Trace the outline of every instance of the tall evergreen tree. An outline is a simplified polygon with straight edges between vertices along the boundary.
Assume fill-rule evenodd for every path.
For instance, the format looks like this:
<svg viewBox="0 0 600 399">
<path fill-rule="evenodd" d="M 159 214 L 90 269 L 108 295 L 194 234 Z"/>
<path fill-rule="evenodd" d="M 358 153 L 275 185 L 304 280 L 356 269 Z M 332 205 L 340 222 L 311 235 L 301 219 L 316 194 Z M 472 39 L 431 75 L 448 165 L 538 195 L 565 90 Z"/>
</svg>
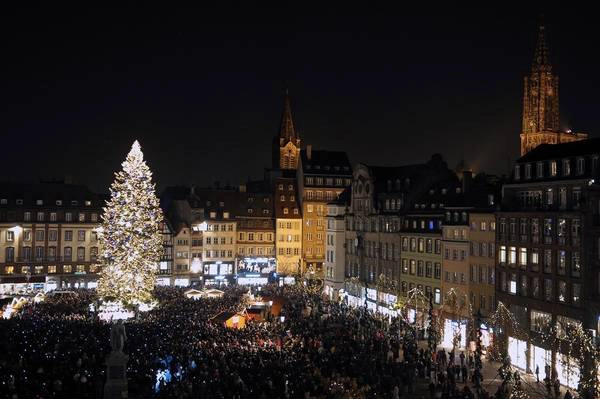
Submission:
<svg viewBox="0 0 600 399">
<path fill-rule="evenodd" d="M 152 174 L 144 159 L 139 143 L 136 140 L 122 165 L 122 171 L 115 173 L 115 179 L 110 189 L 111 197 L 104 209 L 101 233 L 99 237 L 101 248 L 101 257 L 103 265 L 98 286 L 98 293 L 104 300 L 114 300 L 130 305 L 150 301 L 155 281 L 155 273 L 162 251 L 162 239 L 160 229 L 162 213 L 152 180 Z"/>
</svg>

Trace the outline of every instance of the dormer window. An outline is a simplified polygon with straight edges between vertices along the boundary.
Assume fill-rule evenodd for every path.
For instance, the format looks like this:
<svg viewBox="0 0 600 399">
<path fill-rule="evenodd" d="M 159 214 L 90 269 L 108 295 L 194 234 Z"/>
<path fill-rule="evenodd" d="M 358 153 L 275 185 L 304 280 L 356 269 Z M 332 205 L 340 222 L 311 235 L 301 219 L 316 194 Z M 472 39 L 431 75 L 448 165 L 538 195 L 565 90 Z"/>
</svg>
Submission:
<svg viewBox="0 0 600 399">
<path fill-rule="evenodd" d="M 456 194 L 460 194 L 461 192 L 461 188 L 460 187 L 456 187 Z"/>
<path fill-rule="evenodd" d="M 248 208 L 247 210 L 248 214 L 253 214 L 253 209 L 252 208 Z"/>
<path fill-rule="evenodd" d="M 40 206 L 43 205 L 43 200 L 39 199 L 37 200 L 36 201 L 36 205 Z"/>
<path fill-rule="evenodd" d="M 8 203 L 8 200 L 4 198 L 2 199 L 0 199 L 0 204 L 5 205 Z"/>
<path fill-rule="evenodd" d="M 290 184 L 289 186 L 288 184 L 288 191 L 293 191 L 294 190 L 294 186 Z"/>
<path fill-rule="evenodd" d="M 222 201 L 219 202 L 219 207 L 224 207 L 224 202 Z"/>
<path fill-rule="evenodd" d="M 324 170 L 328 171 L 329 169 L 330 171 L 330 166 L 326 166 L 328 165 L 324 166 Z"/>
<path fill-rule="evenodd" d="M 432 189 L 430 189 L 429 192 L 430 195 L 433 195 L 435 191 Z"/>
<path fill-rule="evenodd" d="M 16 205 L 23 205 L 23 199 L 16 199 Z"/>
<path fill-rule="evenodd" d="M 536 174 L 537 178 L 543 178 L 543 162 L 538 162 L 537 165 L 537 172 Z"/>
<path fill-rule="evenodd" d="M 212 211 L 214 212 L 210 212 L 210 218 L 216 218 L 216 212 Z"/>
<path fill-rule="evenodd" d="M 447 191 L 447 190 L 446 188 L 442 188 L 441 191 L 442 195 L 446 195 Z"/>
<path fill-rule="evenodd" d="M 85 206 L 91 206 L 91 201 L 87 200 L 85 202 Z"/>
<path fill-rule="evenodd" d="M 62 206 L 62 200 L 56 200 L 56 205 L 58 206 Z"/>
<path fill-rule="evenodd" d="M 223 212 L 223 217 L 224 219 L 228 219 L 229 217 L 229 212 Z"/>
<path fill-rule="evenodd" d="M 284 208 L 283 211 L 283 213 L 287 215 L 289 213 L 289 209 L 288 208 Z"/>
<path fill-rule="evenodd" d="M 515 165 L 514 174 L 514 178 L 515 180 L 519 180 L 520 178 L 520 165 Z"/>
<path fill-rule="evenodd" d="M 78 205 L 78 201 L 76 200 L 72 200 L 71 202 L 71 206 L 76 206 Z"/>
</svg>

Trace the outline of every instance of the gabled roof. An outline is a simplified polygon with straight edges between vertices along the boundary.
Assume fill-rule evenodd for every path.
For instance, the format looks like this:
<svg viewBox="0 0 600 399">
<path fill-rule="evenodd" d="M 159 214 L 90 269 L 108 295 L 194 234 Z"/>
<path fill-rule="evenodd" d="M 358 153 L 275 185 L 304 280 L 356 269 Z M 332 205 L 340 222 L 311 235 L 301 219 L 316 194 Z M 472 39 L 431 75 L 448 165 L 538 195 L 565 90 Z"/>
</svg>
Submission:
<svg viewBox="0 0 600 399">
<path fill-rule="evenodd" d="M 589 139 L 559 144 L 541 144 L 517 160 L 517 163 L 522 163 L 548 160 L 596 154 L 600 154 L 600 138 L 593 138 Z"/>
</svg>

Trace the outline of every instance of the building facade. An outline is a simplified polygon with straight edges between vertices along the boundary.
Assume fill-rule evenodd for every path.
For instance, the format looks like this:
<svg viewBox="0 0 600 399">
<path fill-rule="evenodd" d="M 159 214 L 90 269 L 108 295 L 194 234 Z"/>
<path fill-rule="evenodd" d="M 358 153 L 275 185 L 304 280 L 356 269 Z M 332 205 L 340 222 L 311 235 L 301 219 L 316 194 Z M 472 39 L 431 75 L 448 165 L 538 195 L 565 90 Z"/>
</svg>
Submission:
<svg viewBox="0 0 600 399">
<path fill-rule="evenodd" d="M 323 277 L 323 264 L 325 260 L 326 224 L 327 203 L 336 199 L 351 184 L 352 174 L 352 168 L 345 152 L 313 150 L 310 145 L 301 153 L 300 164 L 298 170 L 298 187 L 303 219 L 303 230 L 302 247 L 303 257 L 302 266 L 303 270 L 314 270 L 318 276 Z"/>
<path fill-rule="evenodd" d="M 275 179 L 275 185 L 274 208 L 276 220 L 276 248 L 277 254 L 276 258 L 277 268 L 277 273 L 284 275 L 298 275 L 302 273 L 301 267 L 302 253 L 302 216 L 298 200 L 295 171 L 288 171 L 284 170 L 281 176 Z"/>
<path fill-rule="evenodd" d="M 99 247 L 97 231 L 105 198 L 92 192 L 86 186 L 54 182 L 34 184 L 4 183 L 0 187 L 0 293 L 17 293 L 32 289 L 46 290 L 66 288 L 95 288 L 97 284 L 97 273 L 99 269 Z"/>
<path fill-rule="evenodd" d="M 331 300 L 336 300 L 342 299 L 345 280 L 345 249 L 346 243 L 344 219 L 348 204 L 348 199 L 346 194 L 350 194 L 348 189 L 335 200 L 327 204 L 325 260 L 324 294 Z"/>
<path fill-rule="evenodd" d="M 497 215 L 497 241 L 498 255 L 496 271 L 496 290 L 498 301 L 508 306 L 521 326 L 530 335 L 528 340 L 515 336 L 508 336 L 509 353 L 515 366 L 531 371 L 537 366 L 542 370 L 547 363 L 555 370 L 561 383 L 572 387 L 577 385 L 578 376 L 569 372 L 564 351 L 566 332 L 570 327 L 579 325 L 587 331 L 598 333 L 600 314 L 599 308 L 600 278 L 599 266 L 600 234 L 599 214 L 600 210 L 600 190 L 597 182 L 599 177 L 600 139 L 580 141 L 555 145 L 541 145 L 528 153 L 516 162 L 512 181 L 504 186 L 502 209 Z M 552 346 L 542 337 L 552 332 L 553 327 L 561 345 Z"/>
<path fill-rule="evenodd" d="M 243 284 L 262 283 L 266 282 L 270 274 L 276 271 L 275 233 L 275 220 L 273 212 L 273 197 L 270 193 L 252 192 L 243 192 L 240 196 L 238 211 L 236 215 L 237 227 L 237 250 L 236 271 L 238 275 L 238 283 Z"/>
</svg>

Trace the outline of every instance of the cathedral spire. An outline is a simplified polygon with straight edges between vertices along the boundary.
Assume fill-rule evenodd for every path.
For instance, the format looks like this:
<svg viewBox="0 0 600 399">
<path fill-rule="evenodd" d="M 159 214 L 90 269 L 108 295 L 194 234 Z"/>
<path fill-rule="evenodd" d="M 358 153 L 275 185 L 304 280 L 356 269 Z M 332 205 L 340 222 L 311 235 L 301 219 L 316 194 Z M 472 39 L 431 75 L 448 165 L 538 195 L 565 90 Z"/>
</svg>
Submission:
<svg viewBox="0 0 600 399">
<path fill-rule="evenodd" d="M 548 45 L 547 46 L 546 37 L 545 26 L 544 21 L 542 16 L 539 23 L 538 28 L 537 41 L 532 68 L 535 70 L 539 70 L 541 69 L 550 70 L 551 68 Z"/>
<path fill-rule="evenodd" d="M 294 140 L 298 138 L 295 131 L 293 121 L 290 100 L 289 92 L 287 86 L 285 90 L 284 103 L 284 108 L 282 116 L 279 137 L 281 139 L 290 140 Z"/>
</svg>

